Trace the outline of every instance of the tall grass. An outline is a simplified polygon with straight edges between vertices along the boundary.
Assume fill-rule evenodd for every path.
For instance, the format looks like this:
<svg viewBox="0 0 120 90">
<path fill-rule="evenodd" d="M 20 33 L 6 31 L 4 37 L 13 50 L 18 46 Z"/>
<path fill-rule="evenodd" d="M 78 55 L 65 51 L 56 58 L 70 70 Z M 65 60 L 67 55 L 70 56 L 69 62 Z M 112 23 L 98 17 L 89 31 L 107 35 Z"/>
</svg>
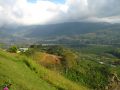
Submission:
<svg viewBox="0 0 120 90">
<path fill-rule="evenodd" d="M 36 73 L 37 73 L 39 77 L 43 79 L 54 86 L 61 90 L 88 90 L 88 89 L 80 85 L 76 84 L 76 83 L 69 80 L 68 80 L 62 76 L 58 73 L 53 71 L 51 71 L 37 64 L 32 60 L 27 58 L 24 58 L 23 61 L 28 67 Z"/>
<path fill-rule="evenodd" d="M 12 55 L 12 54 L 1 51 L 0 52 L 0 85 L 4 83 L 4 80 L 11 80 L 13 85 L 12 84 L 12 89 L 15 90 L 57 90 L 86 90 L 88 89 L 80 85 L 75 84 L 77 83 L 72 82 L 69 80 L 65 78 L 59 74 L 53 71 L 51 71 L 47 69 L 42 66 L 38 65 L 36 62 L 25 56 L 17 55 Z"/>
</svg>

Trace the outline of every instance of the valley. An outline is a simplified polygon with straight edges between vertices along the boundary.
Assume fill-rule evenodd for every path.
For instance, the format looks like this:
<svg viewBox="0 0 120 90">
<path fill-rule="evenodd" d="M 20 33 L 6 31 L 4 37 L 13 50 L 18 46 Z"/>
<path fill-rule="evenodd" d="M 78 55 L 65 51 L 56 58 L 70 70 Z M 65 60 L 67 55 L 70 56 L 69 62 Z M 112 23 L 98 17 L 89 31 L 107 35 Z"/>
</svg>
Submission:
<svg viewBox="0 0 120 90">
<path fill-rule="evenodd" d="M 9 33 L 9 36 L 12 36 L 12 38 L 8 37 L 8 36 L 5 32 L 7 29 L 4 30 L 4 34 L 6 34 L 6 39 L 1 38 L 0 43 L 1 50 L 0 59 L 0 64 L 2 65 L 0 71 L 1 79 L 0 85 L 6 85 L 3 83 L 12 83 L 11 89 L 16 90 L 22 90 L 18 87 L 23 87 L 23 90 L 32 90 L 30 89 L 37 90 L 35 89 L 42 90 L 115 90 L 119 90 L 120 85 L 117 83 L 115 78 L 111 83 L 111 79 L 117 75 L 117 79 L 119 82 L 120 74 L 120 44 L 119 40 L 120 34 L 119 30 L 120 28 L 118 24 L 114 24 L 114 25 L 106 23 L 76 23 L 68 23 L 64 28 L 64 24 L 51 25 L 45 26 L 30 26 L 28 29 L 28 26 L 22 26 L 14 28 L 12 34 Z M 5 66 L 5 62 L 9 68 L 12 64 L 14 66 L 10 68 L 10 72 Z M 74 24 L 78 31 L 73 31 L 76 29 L 69 28 L 70 24 L 73 28 Z M 70 29 L 70 31 L 64 32 L 57 32 L 62 30 Z M 51 31 L 47 32 L 47 27 L 51 27 Z M 23 82 L 18 80 L 25 78 L 27 78 Z M 16 33 L 16 29 L 22 30 Z M 5 35 L 1 34 L 1 37 L 5 37 Z M 41 31 L 42 28 L 46 31 Z M 5 73 L 7 73 L 13 76 L 10 76 Z M 6 72 L 2 71 L 6 69 Z M 41 82 L 45 82 L 42 85 Z M 27 34 L 26 32 L 30 30 Z M 32 32 L 34 29 L 34 33 Z M 15 72 L 15 74 L 11 74 Z M 17 78 L 19 74 L 19 78 Z M 25 86 L 23 86 L 24 84 L 25 82 Z M 31 78 L 34 77 L 35 79 Z"/>
<path fill-rule="evenodd" d="M 120 90 L 120 0 L 0 0 L 0 90 Z"/>
</svg>

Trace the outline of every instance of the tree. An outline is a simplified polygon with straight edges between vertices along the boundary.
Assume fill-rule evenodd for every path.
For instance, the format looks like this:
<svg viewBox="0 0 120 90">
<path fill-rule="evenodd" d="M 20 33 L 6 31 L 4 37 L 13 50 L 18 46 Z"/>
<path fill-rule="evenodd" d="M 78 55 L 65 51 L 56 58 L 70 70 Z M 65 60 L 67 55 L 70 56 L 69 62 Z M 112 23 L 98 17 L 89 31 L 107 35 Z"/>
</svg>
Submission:
<svg viewBox="0 0 120 90">
<path fill-rule="evenodd" d="M 17 47 L 16 46 L 12 46 L 7 50 L 12 53 L 16 53 L 17 51 Z"/>
</svg>

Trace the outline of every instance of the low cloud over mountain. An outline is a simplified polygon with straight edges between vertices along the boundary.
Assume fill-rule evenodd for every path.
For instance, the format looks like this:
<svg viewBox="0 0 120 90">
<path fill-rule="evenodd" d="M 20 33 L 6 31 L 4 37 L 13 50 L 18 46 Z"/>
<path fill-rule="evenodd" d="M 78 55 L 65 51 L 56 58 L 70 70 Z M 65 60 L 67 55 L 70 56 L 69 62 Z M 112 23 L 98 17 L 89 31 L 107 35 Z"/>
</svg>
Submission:
<svg viewBox="0 0 120 90">
<path fill-rule="evenodd" d="M 85 21 L 100 22 L 104 22 L 119 23 L 120 21 L 120 0 L 65 0 L 62 4 L 60 0 L 36 0 L 37 1 L 32 0 L 30 0 L 35 2 L 31 2 L 27 0 L 0 0 L 0 23 L 1 25 L 5 23 L 17 23 L 30 25 L 33 24 L 41 24 L 56 23 L 63 22 L 80 21 Z M 57 3 L 55 2 L 57 1 Z"/>
</svg>

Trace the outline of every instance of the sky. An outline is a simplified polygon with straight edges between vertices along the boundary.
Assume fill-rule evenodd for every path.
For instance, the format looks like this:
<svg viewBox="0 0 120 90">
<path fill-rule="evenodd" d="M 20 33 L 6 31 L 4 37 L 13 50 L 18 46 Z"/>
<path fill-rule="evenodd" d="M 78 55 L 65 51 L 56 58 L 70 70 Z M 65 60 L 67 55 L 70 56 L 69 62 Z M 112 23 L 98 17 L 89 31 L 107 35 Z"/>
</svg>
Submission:
<svg viewBox="0 0 120 90">
<path fill-rule="evenodd" d="M 64 0 L 48 0 L 53 2 L 56 3 L 64 3 L 66 1 Z M 36 3 L 37 0 L 26 0 L 31 3 Z M 44 1 L 45 1 L 46 0 L 44 0 Z"/>
<path fill-rule="evenodd" d="M 120 23 L 120 0 L 0 0 L 0 25 L 7 23 L 8 24 L 15 23 L 28 25 L 41 24 L 45 24 L 69 22 L 89 21 L 90 22 L 103 22 L 116 23 Z"/>
</svg>

